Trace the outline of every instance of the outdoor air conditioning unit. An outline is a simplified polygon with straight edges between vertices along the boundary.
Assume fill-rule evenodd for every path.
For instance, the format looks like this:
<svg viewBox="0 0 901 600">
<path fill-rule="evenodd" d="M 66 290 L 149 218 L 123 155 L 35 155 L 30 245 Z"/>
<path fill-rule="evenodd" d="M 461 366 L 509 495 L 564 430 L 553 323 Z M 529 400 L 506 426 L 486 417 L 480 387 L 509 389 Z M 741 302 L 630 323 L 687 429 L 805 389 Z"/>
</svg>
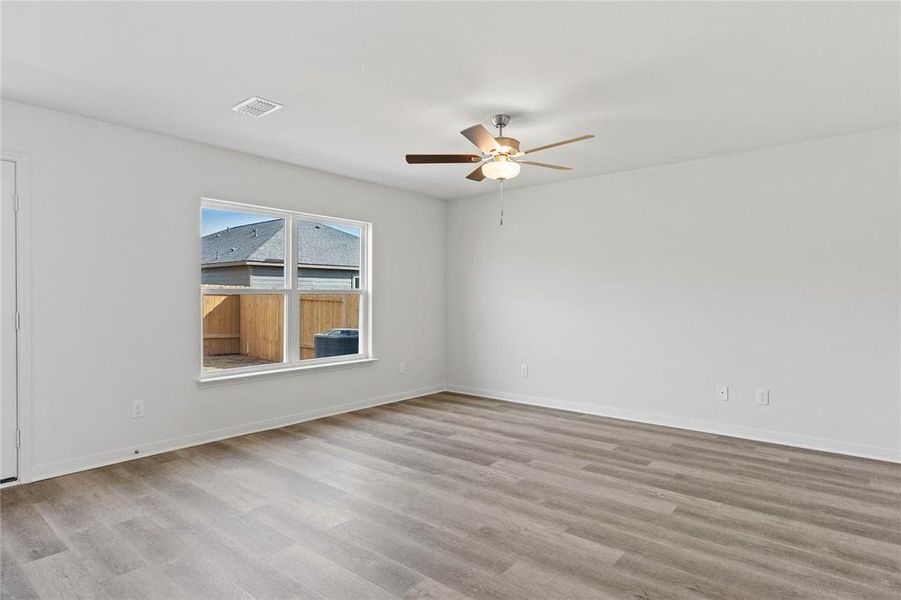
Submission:
<svg viewBox="0 0 901 600">
<path fill-rule="evenodd" d="M 359 333 L 358 329 L 341 328 L 335 328 L 324 333 L 316 334 L 314 341 L 315 357 L 317 358 L 355 354 L 359 353 Z"/>
</svg>

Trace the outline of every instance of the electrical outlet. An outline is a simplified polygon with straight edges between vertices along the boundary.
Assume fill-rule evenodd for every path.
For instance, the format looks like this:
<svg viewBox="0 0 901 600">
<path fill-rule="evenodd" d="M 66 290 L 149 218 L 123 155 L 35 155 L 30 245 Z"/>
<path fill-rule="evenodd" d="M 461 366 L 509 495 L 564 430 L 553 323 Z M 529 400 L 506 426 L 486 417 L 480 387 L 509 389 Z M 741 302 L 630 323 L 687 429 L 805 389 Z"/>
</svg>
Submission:
<svg viewBox="0 0 901 600">
<path fill-rule="evenodd" d="M 728 385 L 718 385 L 716 389 L 716 396 L 717 400 L 726 402 L 728 399 Z"/>
<path fill-rule="evenodd" d="M 144 417 L 144 400 L 134 400 L 132 404 L 132 418 L 140 418 Z"/>
<path fill-rule="evenodd" d="M 524 363 L 522 364 L 521 365 L 521 376 L 524 377 L 528 377 L 528 365 Z"/>
<path fill-rule="evenodd" d="M 765 389 L 757 389 L 756 394 L 756 403 L 759 405 L 768 406 L 770 403 L 769 390 Z"/>
<path fill-rule="evenodd" d="M 399 366 L 399 373 L 404 375 L 407 371 L 407 366 L 405 361 L 400 361 Z"/>
</svg>

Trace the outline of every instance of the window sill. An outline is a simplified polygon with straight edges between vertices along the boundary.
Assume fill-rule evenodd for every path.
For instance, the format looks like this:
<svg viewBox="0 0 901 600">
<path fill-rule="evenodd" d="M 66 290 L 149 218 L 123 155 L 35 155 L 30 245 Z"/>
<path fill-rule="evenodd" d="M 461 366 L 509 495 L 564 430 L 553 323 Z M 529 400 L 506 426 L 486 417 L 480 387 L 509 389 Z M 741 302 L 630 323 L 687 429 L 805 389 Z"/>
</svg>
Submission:
<svg viewBox="0 0 901 600">
<path fill-rule="evenodd" d="M 217 375 L 202 375 L 198 380 L 198 386 L 204 387 L 222 384 L 238 383 L 267 378 L 274 378 L 303 373 L 317 372 L 369 365 L 377 362 L 378 358 L 363 358 L 351 360 L 305 365 L 294 365 L 281 368 L 260 371 L 236 373 Z"/>
</svg>

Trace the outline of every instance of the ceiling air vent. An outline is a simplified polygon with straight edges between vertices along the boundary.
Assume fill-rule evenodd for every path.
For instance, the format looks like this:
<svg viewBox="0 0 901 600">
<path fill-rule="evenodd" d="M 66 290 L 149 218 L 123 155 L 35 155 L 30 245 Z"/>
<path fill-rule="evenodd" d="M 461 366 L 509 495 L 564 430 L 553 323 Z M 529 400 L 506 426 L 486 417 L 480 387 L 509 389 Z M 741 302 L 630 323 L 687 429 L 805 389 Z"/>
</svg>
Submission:
<svg viewBox="0 0 901 600">
<path fill-rule="evenodd" d="M 243 114 L 258 118 L 265 116 L 281 108 L 283 105 L 259 97 L 253 96 L 241 102 L 232 109 Z"/>
</svg>

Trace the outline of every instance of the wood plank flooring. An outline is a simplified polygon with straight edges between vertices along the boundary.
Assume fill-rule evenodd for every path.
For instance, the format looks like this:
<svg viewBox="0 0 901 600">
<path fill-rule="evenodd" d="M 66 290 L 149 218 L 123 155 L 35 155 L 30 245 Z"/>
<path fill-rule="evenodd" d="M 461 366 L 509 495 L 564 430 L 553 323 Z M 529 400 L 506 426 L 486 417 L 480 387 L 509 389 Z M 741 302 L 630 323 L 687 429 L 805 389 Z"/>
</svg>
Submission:
<svg viewBox="0 0 901 600">
<path fill-rule="evenodd" d="M 450 394 L 437 394 L 3 490 L 0 516 L 2 560 L 1 598 L 310 599 L 465 598 L 516 599 L 669 599 L 688 598 L 751 599 L 816 598 L 899 599 L 901 588 L 901 466 L 711 435 Z"/>
</svg>

